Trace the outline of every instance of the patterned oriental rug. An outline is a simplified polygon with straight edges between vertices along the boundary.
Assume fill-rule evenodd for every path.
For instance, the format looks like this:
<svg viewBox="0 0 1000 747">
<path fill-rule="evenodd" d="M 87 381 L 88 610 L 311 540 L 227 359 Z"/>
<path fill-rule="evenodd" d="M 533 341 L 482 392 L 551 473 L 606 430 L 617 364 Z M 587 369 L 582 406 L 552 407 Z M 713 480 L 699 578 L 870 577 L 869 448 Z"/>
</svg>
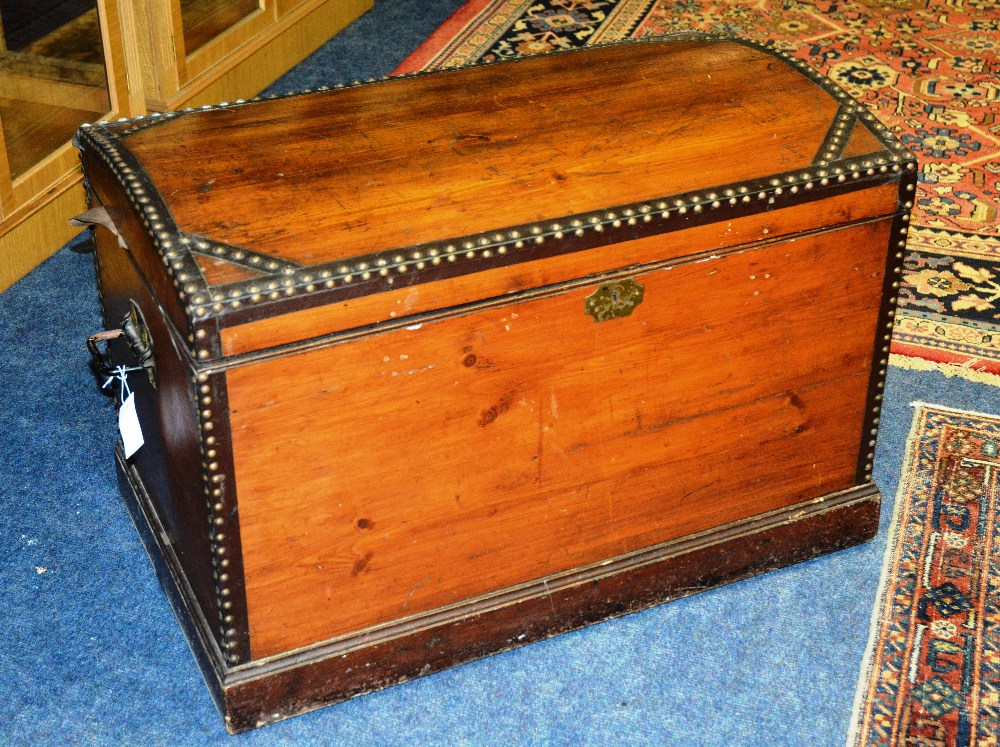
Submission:
<svg viewBox="0 0 1000 747">
<path fill-rule="evenodd" d="M 921 173 L 892 348 L 892 363 L 910 368 L 936 368 L 971 379 L 1000 385 L 1000 31 L 1000 0 L 755 0 L 723 2 L 692 0 L 471 0 L 397 69 L 397 73 L 490 61 L 645 35 L 691 30 L 734 34 L 767 43 L 802 59 L 850 92 L 886 123 L 920 159 Z"/>
<path fill-rule="evenodd" d="M 855 747 L 894 746 L 997 745 L 1000 738 L 1000 531 L 998 479 L 1000 472 L 1000 418 L 918 405 L 907 447 L 866 659 L 858 690 L 848 745 Z"/>
</svg>

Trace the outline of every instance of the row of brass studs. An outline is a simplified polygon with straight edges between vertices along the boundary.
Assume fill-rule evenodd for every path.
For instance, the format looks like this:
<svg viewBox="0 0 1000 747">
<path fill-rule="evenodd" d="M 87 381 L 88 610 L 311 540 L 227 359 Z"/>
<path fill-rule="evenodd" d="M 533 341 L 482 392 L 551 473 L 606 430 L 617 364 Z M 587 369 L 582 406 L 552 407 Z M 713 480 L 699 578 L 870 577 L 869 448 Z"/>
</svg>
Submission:
<svg viewBox="0 0 1000 747">
<path fill-rule="evenodd" d="M 190 250 L 201 255 L 222 260 L 265 274 L 281 273 L 288 274 L 302 269 L 302 265 L 248 249 L 233 246 L 199 236 L 183 235 L 179 240 L 188 246 Z"/>
<path fill-rule="evenodd" d="M 180 234 L 174 221 L 158 192 L 141 169 L 133 167 L 119 151 L 120 141 L 108 135 L 103 124 L 80 126 L 85 134 L 81 137 L 91 144 L 95 153 L 103 160 L 119 183 L 150 238 L 182 303 L 186 303 L 189 297 L 195 298 L 208 286 L 192 256 L 189 246 L 191 239 Z"/>
<path fill-rule="evenodd" d="M 460 259 L 486 258 L 504 254 L 511 248 L 520 249 L 528 243 L 541 244 L 548 238 L 562 239 L 567 231 L 579 236 L 588 228 L 601 232 L 605 228 L 650 221 L 657 212 L 662 218 L 721 207 L 724 202 L 731 206 L 751 202 L 753 197 L 773 203 L 775 196 L 848 180 L 901 169 L 898 151 L 888 159 L 880 157 L 829 169 L 772 179 L 768 184 L 744 185 L 724 190 L 722 196 L 709 192 L 704 200 L 698 194 L 653 205 L 642 205 L 569 220 L 567 225 L 559 223 L 468 240 L 461 244 L 415 251 L 409 255 L 378 256 L 333 269 L 321 267 L 298 270 L 286 263 L 280 269 L 282 276 L 245 282 L 207 294 L 207 284 L 190 255 L 190 237 L 180 236 L 154 188 L 128 166 L 108 137 L 93 138 L 102 156 L 123 185 L 158 250 L 182 302 L 186 302 L 189 317 L 206 317 L 210 309 L 214 312 L 293 295 L 301 289 L 309 292 L 379 276 L 391 285 L 394 274 Z M 798 67 L 840 101 L 843 116 L 863 119 L 892 150 L 905 150 L 871 114 L 861 109 L 847 94 L 786 53 L 749 43 Z M 171 112 L 121 121 L 131 126 L 125 134 L 180 114 Z M 194 355 L 203 360 L 211 355 L 207 349 L 197 349 L 193 335 L 188 337 Z M 240 99 L 232 104 L 206 105 L 202 110 L 228 107 L 248 103 Z M 277 270 L 265 262 L 264 270 Z M 310 89 L 288 96 L 312 93 Z M 274 94 L 264 98 L 284 98 Z"/>
<path fill-rule="evenodd" d="M 617 228 L 651 222 L 655 217 L 664 220 L 726 207 L 735 208 L 757 202 L 773 205 L 776 197 L 890 172 L 899 172 L 903 167 L 899 155 L 879 157 L 837 167 L 773 178 L 765 184 L 743 185 L 623 208 L 594 215 L 576 217 L 556 222 L 470 238 L 460 242 L 412 250 L 405 253 L 385 253 L 334 266 L 321 266 L 295 270 L 286 267 L 280 276 L 242 282 L 210 291 L 211 300 L 191 308 L 195 316 L 204 318 L 212 311 L 218 313 L 227 308 L 238 309 L 244 305 L 276 300 L 287 296 L 382 278 L 389 285 L 399 275 L 461 260 L 487 259 L 531 246 L 540 245 L 551 239 L 561 240 L 570 235 L 581 237 L 588 229 L 600 233 L 609 227 Z"/>
<path fill-rule="evenodd" d="M 877 390 L 872 407 L 872 417 L 864 469 L 866 482 L 872 482 L 877 436 L 882 404 L 892 336 L 895 320 L 902 265 L 908 232 L 909 212 L 900 218 L 891 240 L 890 249 L 893 254 L 891 291 L 892 295 L 888 300 L 889 309 L 883 326 L 878 353 Z M 913 209 L 915 185 L 914 181 L 907 181 L 903 188 L 908 197 L 903 206 L 906 211 Z"/>
<path fill-rule="evenodd" d="M 119 179 L 154 243 L 182 302 L 187 302 L 189 316 L 205 318 L 210 310 L 219 313 L 227 307 L 237 309 L 246 303 L 257 303 L 293 295 L 303 289 L 306 293 L 379 276 L 392 285 L 394 275 L 462 259 L 482 259 L 543 243 L 549 239 L 561 240 L 568 232 L 581 237 L 587 229 L 602 232 L 605 228 L 649 222 L 657 215 L 665 221 L 674 216 L 748 204 L 756 200 L 773 204 L 775 197 L 844 182 L 891 171 L 900 172 L 904 158 L 897 153 L 800 173 L 771 178 L 768 182 L 730 187 L 717 192 L 691 195 L 568 220 L 470 239 L 461 243 L 412 251 L 408 255 L 398 254 L 377 256 L 339 267 L 298 269 L 285 262 L 261 257 L 264 271 L 274 271 L 280 263 L 281 275 L 210 291 L 191 255 L 191 243 L 200 239 L 180 235 L 155 189 L 146 184 L 144 176 L 132 169 L 104 133 L 92 127 L 90 133 L 99 153 Z M 195 336 L 189 336 L 193 354 L 202 360 L 210 357 L 210 350 L 198 347 Z M 233 258 L 242 250 L 248 258 L 252 253 L 247 250 L 233 249 Z M 916 163 L 907 159 L 905 167 L 913 171 Z M 897 151 L 903 150 L 902 143 L 892 142 Z M 211 249 L 207 242 L 196 249 Z"/>
<path fill-rule="evenodd" d="M 238 663 L 236 633 L 231 595 L 229 570 L 230 562 L 227 553 L 223 504 L 224 475 L 219 469 L 217 445 L 212 418 L 212 397 L 207 375 L 198 374 L 193 381 L 196 392 L 204 490 L 207 502 L 211 552 L 219 616 L 221 646 L 227 661 L 232 664 Z M 130 167 L 100 130 L 92 127 L 87 136 L 95 147 L 96 153 L 109 167 L 142 217 L 143 222 L 176 286 L 191 279 L 188 263 L 194 263 L 189 254 L 185 254 L 185 263 L 173 246 L 173 235 L 166 225 L 173 222 L 168 216 L 162 217 L 158 194 L 146 184 L 143 178 Z M 183 300 L 186 291 L 180 288 L 179 293 Z"/>
<path fill-rule="evenodd" d="M 841 106 L 836 116 L 829 132 L 814 161 L 814 165 L 826 166 L 840 158 L 848 141 L 856 120 L 852 107 Z"/>
<path fill-rule="evenodd" d="M 201 436 L 200 445 L 204 491 L 206 503 L 213 573 L 219 617 L 219 633 L 223 654 L 229 664 L 240 663 L 240 657 L 236 650 L 238 646 L 232 595 L 230 570 L 231 560 L 228 556 L 226 521 L 224 515 L 225 474 L 221 471 L 218 459 L 217 438 L 214 432 L 215 425 L 212 419 L 212 390 L 207 374 L 202 373 L 193 377 Z"/>
</svg>

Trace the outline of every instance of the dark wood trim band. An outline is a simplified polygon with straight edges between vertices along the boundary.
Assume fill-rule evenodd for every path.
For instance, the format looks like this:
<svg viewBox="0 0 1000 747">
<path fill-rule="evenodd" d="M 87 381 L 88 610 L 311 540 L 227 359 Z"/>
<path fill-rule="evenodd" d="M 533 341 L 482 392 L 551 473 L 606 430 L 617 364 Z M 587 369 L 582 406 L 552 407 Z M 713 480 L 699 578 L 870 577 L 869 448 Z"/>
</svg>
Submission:
<svg viewBox="0 0 1000 747">
<path fill-rule="evenodd" d="M 844 151 L 856 124 L 858 120 L 847 106 L 841 104 L 813 160 L 814 165 L 826 165 L 842 158 Z"/>
<path fill-rule="evenodd" d="M 223 709 L 222 693 L 218 685 L 222 680 L 226 667 L 224 655 L 199 604 L 170 542 L 166 540 L 168 533 L 160 521 L 152 500 L 133 466 L 126 461 L 120 447 L 114 450 L 120 492 L 162 587 L 175 613 L 218 708 Z"/>
<path fill-rule="evenodd" d="M 218 634 L 227 664 L 231 665 L 249 661 L 251 654 L 245 577 L 232 450 L 226 377 L 221 373 L 197 373 L 192 381 L 199 419 L 200 450 L 213 578 L 215 585 Z"/>
<path fill-rule="evenodd" d="M 909 230 L 911 211 L 915 201 L 917 175 L 914 170 L 906 170 L 901 177 L 897 202 L 897 211 L 892 221 L 877 325 L 873 343 L 872 363 L 866 402 L 865 416 L 860 442 L 862 446 L 855 480 L 860 483 L 870 482 L 872 478 L 876 442 L 881 413 L 890 350 L 899 292 L 906 242 Z"/>
</svg>

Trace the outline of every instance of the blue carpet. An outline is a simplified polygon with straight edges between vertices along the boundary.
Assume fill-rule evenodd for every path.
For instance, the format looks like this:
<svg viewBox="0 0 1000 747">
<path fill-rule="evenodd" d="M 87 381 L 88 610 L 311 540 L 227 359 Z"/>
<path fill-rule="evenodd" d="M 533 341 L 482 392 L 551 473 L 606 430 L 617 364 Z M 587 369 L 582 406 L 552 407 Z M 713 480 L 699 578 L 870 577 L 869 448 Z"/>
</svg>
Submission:
<svg viewBox="0 0 1000 747">
<path fill-rule="evenodd" d="M 65 248 L 0 297 L 0 609 L 0 744 L 282 745 L 543 744 L 842 745 L 863 652 L 913 399 L 959 408 L 1000 412 L 1000 390 L 930 373 L 890 369 L 874 477 L 887 497 L 881 534 L 873 543 L 425 678 L 236 737 L 228 737 L 117 492 L 111 454 L 116 435 L 112 403 L 98 392 L 87 366 L 86 335 L 100 328 L 91 257 Z M 377 11 L 402 20 L 400 31 L 387 38 L 385 16 L 368 15 L 274 88 L 280 90 L 386 73 L 445 17 L 452 3 L 420 4 L 421 23 L 395 9 Z"/>
</svg>

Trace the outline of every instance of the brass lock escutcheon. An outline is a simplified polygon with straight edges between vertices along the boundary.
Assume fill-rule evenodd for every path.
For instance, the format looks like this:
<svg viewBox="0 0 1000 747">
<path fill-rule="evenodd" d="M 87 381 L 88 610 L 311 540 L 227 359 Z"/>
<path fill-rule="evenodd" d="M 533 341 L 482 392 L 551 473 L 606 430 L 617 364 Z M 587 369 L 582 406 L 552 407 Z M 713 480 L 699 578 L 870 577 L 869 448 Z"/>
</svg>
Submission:
<svg viewBox="0 0 1000 747">
<path fill-rule="evenodd" d="M 626 278 L 600 285 L 595 292 L 585 298 L 585 313 L 589 314 L 598 322 L 629 316 L 643 300 L 644 287 L 630 278 Z"/>
<path fill-rule="evenodd" d="M 107 344 L 102 351 L 100 343 L 108 343 L 114 339 L 121 338 L 125 341 L 137 362 L 136 368 L 145 371 L 153 388 L 157 383 L 152 338 L 141 312 L 134 302 L 130 302 L 129 310 L 125 315 L 119 328 L 97 333 L 88 338 L 87 344 L 98 372 L 108 375 L 116 368 L 111 359 L 111 352 Z"/>
</svg>

